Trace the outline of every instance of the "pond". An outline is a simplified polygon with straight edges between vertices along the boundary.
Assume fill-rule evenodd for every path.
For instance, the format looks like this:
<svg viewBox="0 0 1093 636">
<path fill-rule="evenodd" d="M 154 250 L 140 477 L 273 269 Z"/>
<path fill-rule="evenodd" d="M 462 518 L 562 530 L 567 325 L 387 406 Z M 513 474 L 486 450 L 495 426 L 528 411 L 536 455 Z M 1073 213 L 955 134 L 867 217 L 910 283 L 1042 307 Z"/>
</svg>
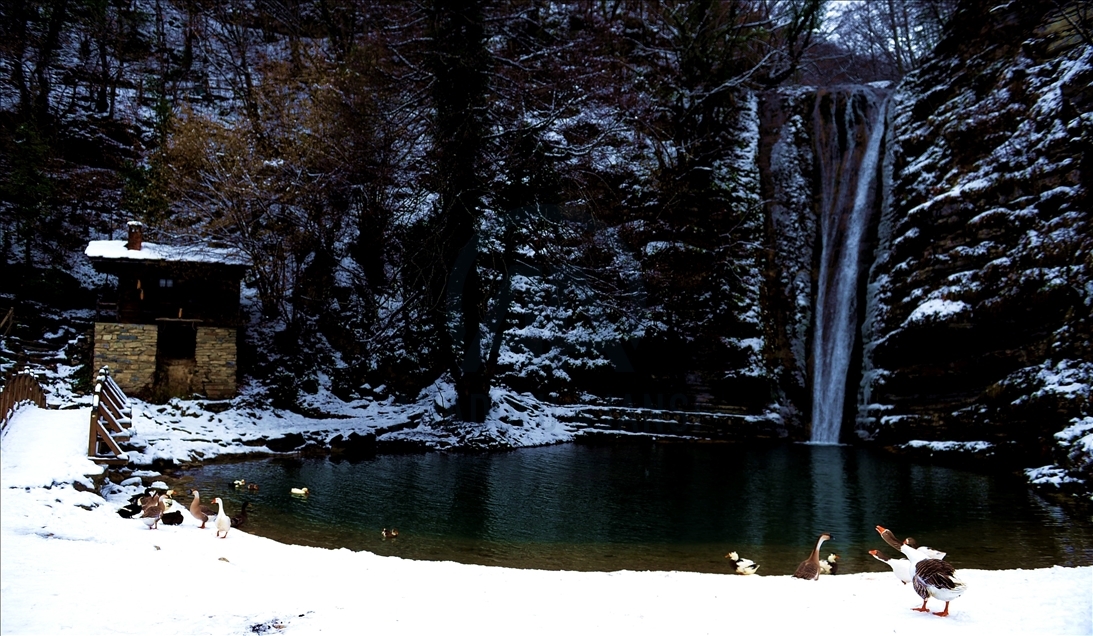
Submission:
<svg viewBox="0 0 1093 636">
<path fill-rule="evenodd" d="M 486 454 L 450 453 L 383 455 L 358 462 L 287 458 L 207 466 L 182 476 L 177 487 L 198 487 L 204 501 L 221 495 L 232 515 L 244 500 L 251 501 L 246 531 L 288 543 L 369 551 L 382 555 L 525 568 L 596 571 L 649 570 L 727 572 L 726 553 L 733 550 L 761 564 L 760 574 L 788 574 L 808 555 L 819 532 L 834 535 L 822 551 L 840 554 L 840 573 L 886 570 L 867 553 L 875 547 L 896 556 L 873 530 L 878 523 L 943 551 L 957 568 L 995 569 L 1093 565 L 1093 526 L 1029 490 L 1020 475 L 992 475 L 910 462 L 864 449 L 839 446 L 653 443 L 647 441 L 614 445 L 569 444 Z M 257 493 L 233 489 L 236 478 L 260 485 Z M 380 533 L 382 528 L 399 528 L 399 538 L 386 541 Z M 306 485 L 311 492 L 306 498 L 292 495 L 289 489 Z"/>
</svg>

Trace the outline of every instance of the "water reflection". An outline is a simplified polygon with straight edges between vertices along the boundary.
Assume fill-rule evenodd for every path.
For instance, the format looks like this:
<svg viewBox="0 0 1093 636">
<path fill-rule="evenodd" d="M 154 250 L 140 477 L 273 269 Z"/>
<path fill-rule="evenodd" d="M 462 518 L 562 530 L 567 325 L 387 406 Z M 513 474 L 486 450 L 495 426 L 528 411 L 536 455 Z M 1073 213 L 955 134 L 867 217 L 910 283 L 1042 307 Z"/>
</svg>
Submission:
<svg viewBox="0 0 1093 636">
<path fill-rule="evenodd" d="M 508 566 L 597 570 L 662 569 L 724 572 L 724 554 L 732 549 L 762 564 L 762 574 L 788 574 L 807 555 L 818 533 L 826 530 L 836 537 L 823 548 L 841 554 L 842 571 L 881 571 L 867 550 L 885 548 L 872 528 L 880 523 L 947 552 L 957 567 L 1014 568 L 1010 555 L 1022 554 L 1021 567 L 1093 564 L 1093 528 L 1087 519 L 1076 519 L 1030 492 L 1019 478 L 1009 475 L 990 476 L 942 467 L 919 465 L 856 448 L 812 445 L 670 444 L 646 442 L 611 446 L 564 445 L 493 454 L 431 454 L 382 456 L 359 463 L 336 463 L 324 460 L 275 460 L 205 467 L 181 480 L 226 500 L 231 511 L 251 498 L 250 531 L 293 543 L 362 550 L 421 559 L 446 559 Z M 230 484 L 239 477 L 262 485 L 258 494 L 235 491 Z M 307 485 L 312 493 L 306 500 L 289 496 L 290 487 Z M 379 529 L 394 526 L 401 531 L 397 541 L 383 541 Z"/>
</svg>

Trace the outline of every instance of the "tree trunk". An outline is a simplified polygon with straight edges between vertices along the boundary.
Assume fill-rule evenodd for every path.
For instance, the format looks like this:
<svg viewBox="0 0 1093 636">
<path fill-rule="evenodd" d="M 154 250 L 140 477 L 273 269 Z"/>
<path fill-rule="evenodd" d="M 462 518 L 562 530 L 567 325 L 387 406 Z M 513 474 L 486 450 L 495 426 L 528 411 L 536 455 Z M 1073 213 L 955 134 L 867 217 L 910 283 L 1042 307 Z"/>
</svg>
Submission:
<svg viewBox="0 0 1093 636">
<path fill-rule="evenodd" d="M 481 293 L 477 259 L 477 242 L 474 237 L 481 197 L 479 168 L 483 138 L 487 55 L 485 44 L 481 0 L 433 0 L 431 8 L 433 95 L 436 111 L 434 142 L 436 187 L 440 195 L 441 218 L 438 222 L 442 269 L 433 268 L 431 278 L 434 327 L 440 336 L 441 356 L 446 357 L 457 388 L 457 410 L 461 419 L 482 422 L 488 413 L 490 374 L 482 363 L 479 332 L 482 324 Z M 455 342 L 447 327 L 449 310 L 459 312 L 462 343 Z"/>
</svg>

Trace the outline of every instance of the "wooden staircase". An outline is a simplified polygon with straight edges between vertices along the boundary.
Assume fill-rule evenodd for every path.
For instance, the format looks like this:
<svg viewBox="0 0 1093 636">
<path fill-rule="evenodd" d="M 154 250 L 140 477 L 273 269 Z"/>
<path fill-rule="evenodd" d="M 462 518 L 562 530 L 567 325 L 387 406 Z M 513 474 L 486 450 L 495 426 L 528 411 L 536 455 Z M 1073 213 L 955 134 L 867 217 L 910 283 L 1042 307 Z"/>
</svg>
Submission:
<svg viewBox="0 0 1093 636">
<path fill-rule="evenodd" d="M 132 409 L 127 398 L 109 374 L 109 368 L 104 366 L 97 377 L 92 402 L 89 437 L 88 456 L 96 463 L 108 465 L 124 465 L 129 463 L 128 455 L 119 446 L 118 441 L 126 441 L 130 438 L 129 430 L 132 426 Z"/>
</svg>

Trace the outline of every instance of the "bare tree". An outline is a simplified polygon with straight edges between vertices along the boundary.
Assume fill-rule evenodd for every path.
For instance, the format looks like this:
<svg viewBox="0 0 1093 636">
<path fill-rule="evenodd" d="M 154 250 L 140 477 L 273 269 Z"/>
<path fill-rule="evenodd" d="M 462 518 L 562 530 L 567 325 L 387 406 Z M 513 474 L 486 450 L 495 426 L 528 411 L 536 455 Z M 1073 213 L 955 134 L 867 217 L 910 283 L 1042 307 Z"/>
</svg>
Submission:
<svg viewBox="0 0 1093 636">
<path fill-rule="evenodd" d="M 838 16 L 833 31 L 839 45 L 845 48 L 858 64 L 868 69 L 866 79 L 897 79 L 919 65 L 922 59 L 940 40 L 944 29 L 958 6 L 957 0 L 898 0 L 849 2 Z"/>
</svg>

